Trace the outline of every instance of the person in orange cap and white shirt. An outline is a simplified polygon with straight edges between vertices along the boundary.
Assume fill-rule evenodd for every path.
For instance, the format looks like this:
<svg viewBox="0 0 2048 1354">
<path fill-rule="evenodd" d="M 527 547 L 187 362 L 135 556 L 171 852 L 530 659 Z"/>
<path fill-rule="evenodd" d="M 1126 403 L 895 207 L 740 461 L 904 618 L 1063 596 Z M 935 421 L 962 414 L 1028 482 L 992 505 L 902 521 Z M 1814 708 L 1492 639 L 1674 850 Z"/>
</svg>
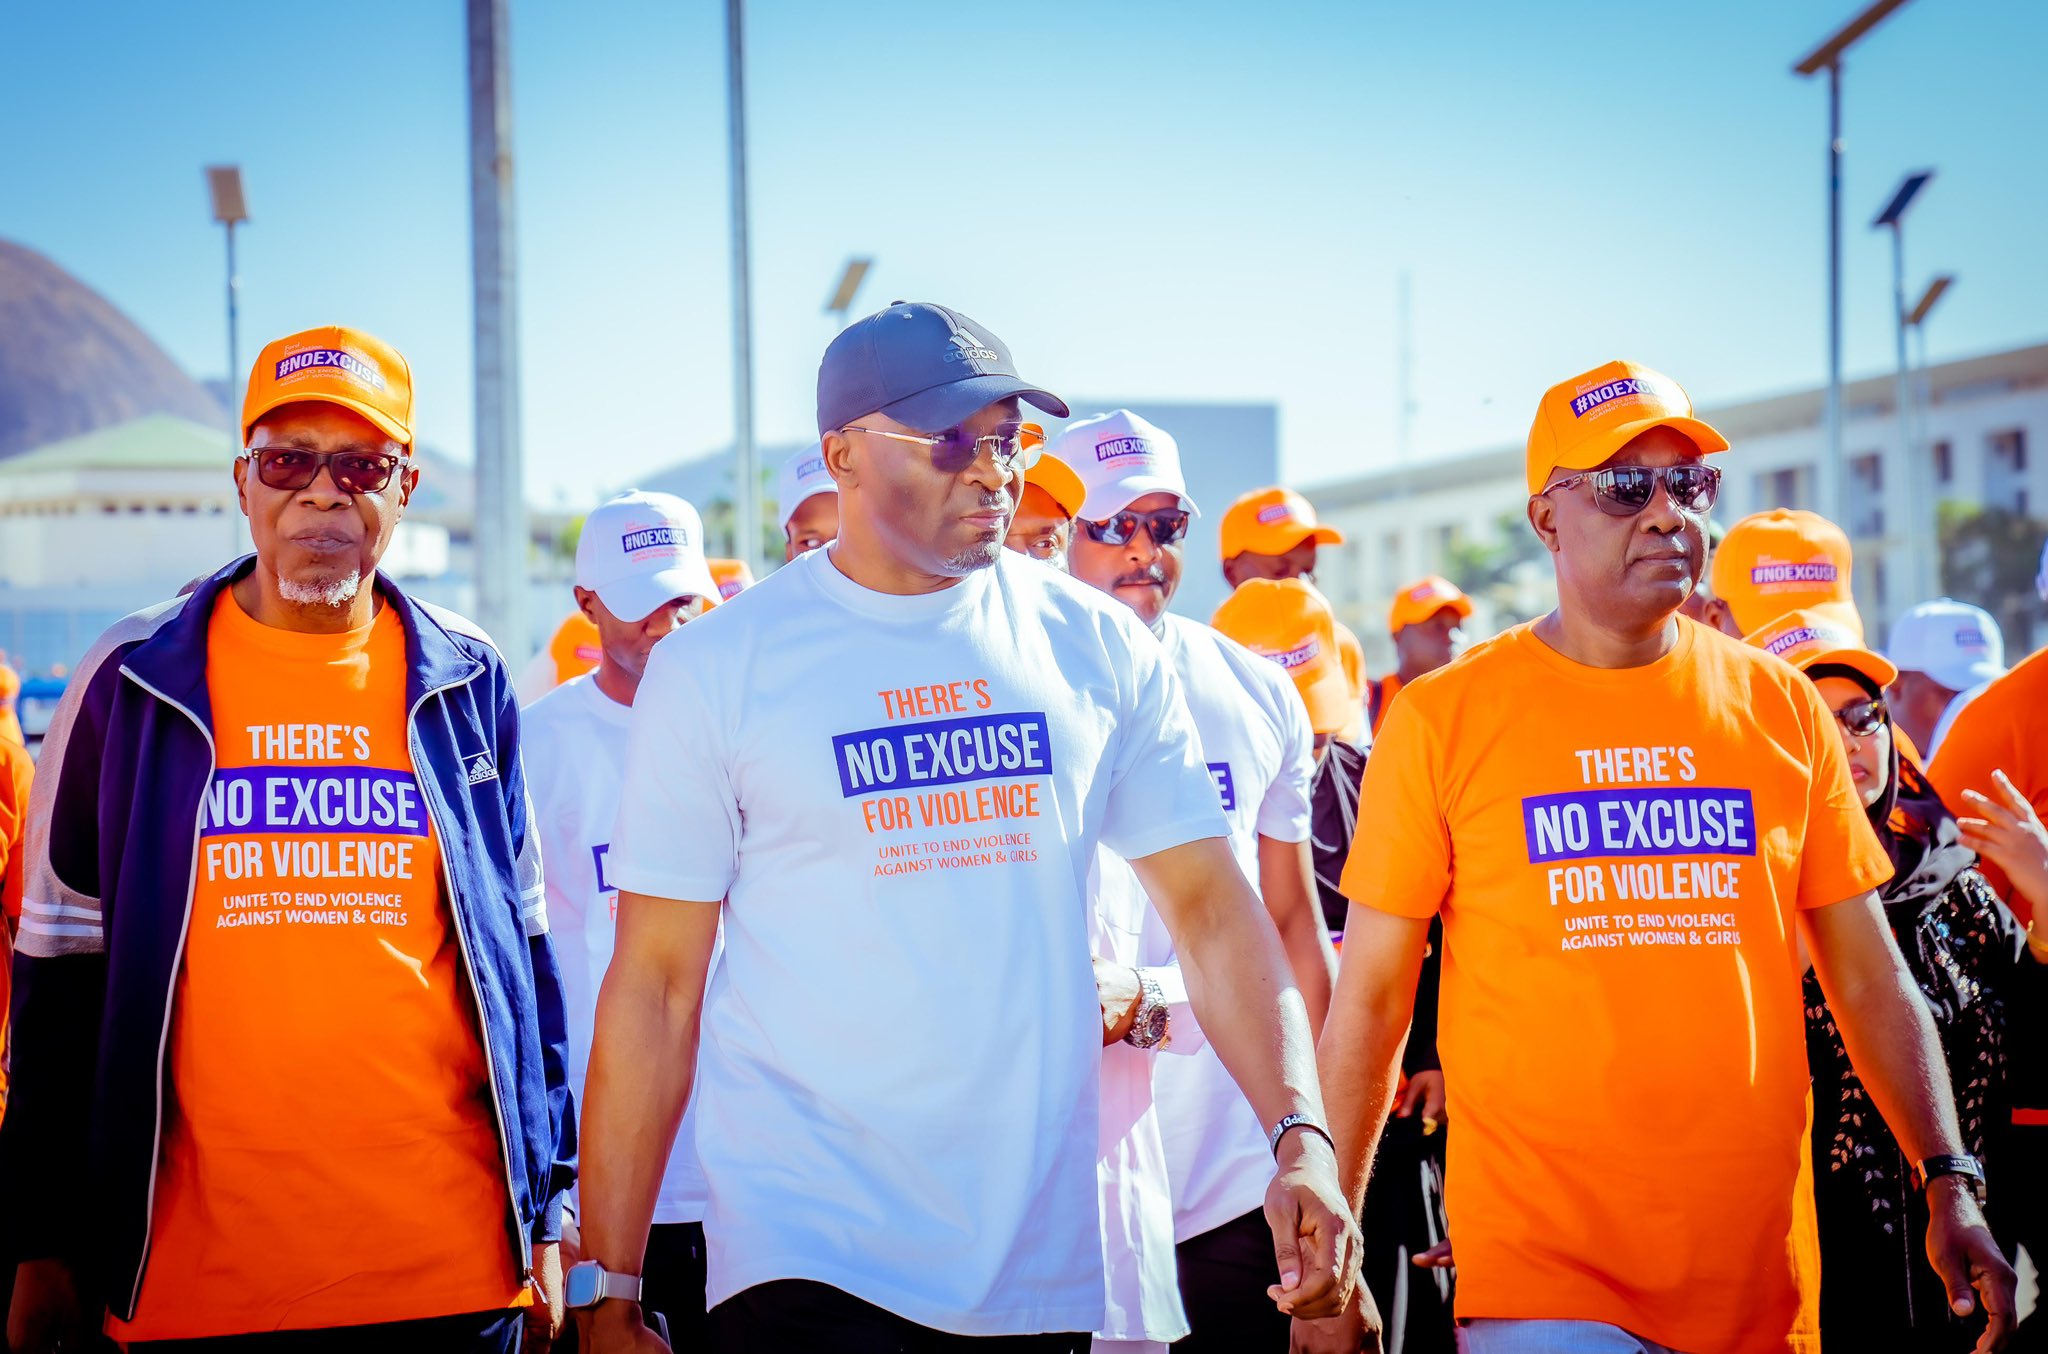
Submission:
<svg viewBox="0 0 2048 1354">
<path fill-rule="evenodd" d="M 1875 897 L 1894 867 L 1863 813 L 1828 706 L 1796 669 L 1676 615 L 1703 568 L 1702 525 L 1718 494 L 1719 472 L 1708 459 L 1728 446 L 1668 376 L 1618 361 L 1562 382 L 1544 394 L 1527 442 L 1528 516 L 1558 575 L 1557 610 L 1498 635 L 1405 690 L 1391 709 L 1364 776 L 1360 809 L 1375 833 L 1356 847 L 1341 883 L 1355 905 L 1337 992 L 1319 1048 L 1348 1187 L 1361 1194 L 1395 1073 L 1431 919 L 1442 915 L 1445 944 L 1441 1054 L 1452 1104 L 1448 1202 L 1469 1354 L 1532 1350 L 1767 1354 L 1816 1348 L 1812 1213 L 1800 1198 L 1809 1084 L 1800 986 L 1802 941 L 1873 1099 L 1928 1183 L 1930 1255 L 1959 1314 L 1983 1306 L 1998 1338 L 2013 1319 L 2014 1277 L 1984 1223 L 1932 1021 L 1914 991 Z M 1300 1327 L 1305 1348 L 1355 1348 L 1355 1330 L 1338 1323 Z"/>
<path fill-rule="evenodd" d="M 1454 1349 L 1449 1265 L 1440 1266 L 1427 1288 L 1404 1257 L 1421 1255 L 1443 1241 L 1441 1128 L 1444 1102 L 1443 1076 L 1436 1050 L 1441 935 L 1435 931 L 1418 980 L 1412 1026 L 1403 1054 L 1403 1084 L 1397 1095 L 1394 1117 L 1378 1150 L 1378 1168 L 1365 1200 L 1362 1229 L 1365 1240 L 1362 1274 L 1384 1311 L 1406 1313 L 1400 1346 L 1417 1352 Z M 1222 603 L 1211 622 L 1219 631 L 1279 665 L 1290 676 L 1309 713 L 1318 763 L 1311 789 L 1312 848 L 1320 897 L 1333 938 L 1341 937 L 1350 905 L 1338 883 L 1357 833 L 1359 788 L 1368 753 L 1338 736 L 1351 715 L 1349 687 L 1338 658 L 1334 616 L 1327 601 L 1306 579 L 1246 580 Z"/>
<path fill-rule="evenodd" d="M 1206 626 L 1167 612 L 1182 573 L 1182 541 L 1196 508 L 1186 489 L 1172 435 L 1127 409 L 1071 422 L 1054 441 L 1052 454 L 1075 471 L 1083 492 L 1068 562 L 1073 576 L 1129 606 L 1162 642 L 1184 689 L 1204 756 L 1231 824 L 1232 851 L 1279 933 L 1314 1026 L 1320 1024 L 1335 963 L 1313 892 L 1307 792 L 1313 772 L 1312 737 L 1301 703 L 1280 671 Z M 1260 1205 L 1270 1157 L 1254 1111 L 1213 1052 L 1158 1062 L 1154 1074 L 1171 1185 L 1181 1293 L 1193 1333 L 1175 1346 L 1183 1351 L 1285 1349 L 1287 1325 L 1266 1294 L 1278 1277 Z M 1176 952 L 1153 908 L 1139 908 L 1147 926 L 1143 952 L 1149 966 L 1172 964 Z M 1104 865 L 1101 891 L 1137 886 L 1133 875 Z"/>
<path fill-rule="evenodd" d="M 1793 664 L 1811 680 L 1832 712 L 1861 802 L 1896 865 L 1879 897 L 1910 974 L 1939 1030 L 1966 1150 L 1985 1162 L 1995 1220 L 2006 1208 L 2010 1167 L 2024 1167 L 2008 1150 L 2004 1123 L 2014 1105 L 2016 1067 L 2032 1052 L 2013 1021 L 2048 995 L 2047 951 L 2027 947 L 2021 926 L 1978 869 L 1978 853 L 2012 866 L 2026 893 L 2048 901 L 2048 831 L 2008 781 L 1996 785 L 1997 803 L 1966 798 L 1955 808 L 1984 817 L 1958 820 L 1914 764 L 1900 756 L 1886 693 L 1900 675 L 1892 660 L 1871 651 L 1832 614 L 1815 610 L 1791 612 L 1750 637 L 1749 643 Z M 1828 1348 L 1947 1351 L 1963 1348 L 1974 1332 L 1952 1320 L 1941 1278 L 1916 1248 L 1899 1242 L 1927 1230 L 1927 1206 L 1911 1182 L 1911 1164 L 1879 1119 L 1812 969 L 1804 979 L 1814 1110 L 1812 1152 L 1822 1268 L 1820 1330 Z"/>
<path fill-rule="evenodd" d="M 1782 507 L 1751 514 L 1731 525 L 1711 555 L 1711 599 L 1705 618 L 1738 640 L 1799 609 L 1829 616 L 1861 637 L 1863 623 L 1854 600 L 1851 583 L 1853 553 L 1847 536 L 1835 523 L 1813 512 Z"/>
<path fill-rule="evenodd" d="M 1220 525 L 1220 550 L 1225 578 L 1233 589 L 1249 579 L 1309 578 L 1312 582 L 1320 546 L 1344 543 L 1342 532 L 1319 523 L 1313 506 L 1300 494 L 1277 485 L 1242 494 L 1227 510 Z M 1338 621 L 1336 628 L 1341 663 L 1361 713 L 1346 729 L 1346 736 L 1356 742 L 1367 742 L 1368 733 L 1364 711 L 1367 675 L 1363 649 L 1355 634 Z"/>
<path fill-rule="evenodd" d="M 1401 588 L 1391 605 L 1390 630 L 1397 656 L 1397 671 L 1369 684 L 1371 725 L 1375 735 L 1382 726 L 1388 706 L 1403 686 L 1451 662 L 1464 638 L 1461 623 L 1471 618 L 1474 609 L 1468 596 L 1454 584 L 1438 575 L 1431 575 Z"/>
</svg>

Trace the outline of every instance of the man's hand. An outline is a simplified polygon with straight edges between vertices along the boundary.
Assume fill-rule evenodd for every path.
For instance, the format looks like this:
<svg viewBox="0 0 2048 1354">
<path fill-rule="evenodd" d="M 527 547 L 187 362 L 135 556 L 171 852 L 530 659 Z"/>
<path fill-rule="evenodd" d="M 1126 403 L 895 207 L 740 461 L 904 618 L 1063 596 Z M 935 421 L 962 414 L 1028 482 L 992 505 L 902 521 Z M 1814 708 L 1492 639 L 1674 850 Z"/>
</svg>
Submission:
<svg viewBox="0 0 2048 1354">
<path fill-rule="evenodd" d="M 526 1311 L 523 1350 L 536 1354 L 547 1354 L 561 1328 L 563 1320 L 562 1260 L 558 1243 L 545 1243 L 535 1246 L 533 1254 L 534 1281 L 537 1291 L 535 1303 Z"/>
<path fill-rule="evenodd" d="M 565 1211 L 561 1226 L 561 1237 L 559 1245 L 560 1266 L 563 1274 L 586 1258 L 582 1248 L 580 1229 L 575 1219 Z"/>
<path fill-rule="evenodd" d="M 1290 1354 L 1381 1354 L 1383 1343 L 1382 1318 L 1366 1285 L 1359 1281 L 1354 1290 L 1353 1300 L 1337 1315 L 1316 1320 L 1294 1319 L 1290 1333 Z"/>
<path fill-rule="evenodd" d="M 2016 1306 L 2016 1275 L 1999 1250 L 1967 1185 L 1956 1177 L 1942 1177 L 1928 1185 L 1930 1214 L 1927 1247 L 1930 1262 L 1943 1279 L 1954 1314 L 1968 1317 L 1980 1303 L 1989 1321 L 1976 1346 L 1977 1354 L 1990 1354 L 2005 1347 L 2014 1327 Z"/>
<path fill-rule="evenodd" d="M 1397 1118 L 1410 1118 L 1419 1108 L 1424 1136 L 1434 1134 L 1443 1123 L 1445 1102 L 1445 1079 L 1441 1070 L 1421 1070 L 1412 1075 L 1397 1102 L 1394 1113 Z"/>
<path fill-rule="evenodd" d="M 1103 1027 L 1103 1045 L 1107 1047 L 1123 1039 L 1133 1024 L 1142 994 L 1142 989 L 1135 969 L 1095 957 L 1093 962 Z"/>
<path fill-rule="evenodd" d="M 2002 771 L 1994 771 L 1991 796 L 1967 789 L 1962 793 L 1966 809 L 1972 816 L 1958 818 L 1961 841 L 2007 875 L 2016 891 L 2038 910 L 2048 909 L 2048 833 L 2029 801 Z"/>
<path fill-rule="evenodd" d="M 6 1346 L 19 1354 L 46 1354 L 57 1349 L 84 1349 L 86 1331 L 75 1280 L 68 1266 L 55 1259 L 23 1261 L 17 1269 L 12 1300 L 5 1324 Z"/>
<path fill-rule="evenodd" d="M 577 1313 L 579 1349 L 589 1354 L 672 1354 L 671 1346 L 646 1325 L 639 1304 L 618 1300 L 611 1300 Z"/>
<path fill-rule="evenodd" d="M 1279 1169 L 1267 1193 L 1264 1210 L 1274 1238 L 1280 1282 L 1268 1291 L 1281 1312 L 1308 1319 L 1338 1315 L 1354 1298 L 1361 1252 L 1359 1231 L 1339 1185 L 1334 1153 L 1321 1135 L 1297 1127 L 1283 1136 L 1279 1145 Z"/>
</svg>

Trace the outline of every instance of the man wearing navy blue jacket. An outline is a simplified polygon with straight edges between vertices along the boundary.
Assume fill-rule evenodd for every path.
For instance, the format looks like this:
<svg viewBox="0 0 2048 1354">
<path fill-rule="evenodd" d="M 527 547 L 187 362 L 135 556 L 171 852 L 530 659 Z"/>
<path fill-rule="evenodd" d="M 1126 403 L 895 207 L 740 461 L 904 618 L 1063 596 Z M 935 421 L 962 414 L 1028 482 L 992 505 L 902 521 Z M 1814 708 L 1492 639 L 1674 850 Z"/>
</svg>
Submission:
<svg viewBox="0 0 2048 1354">
<path fill-rule="evenodd" d="M 516 696 L 500 655 L 469 622 L 412 600 L 375 572 L 413 490 L 411 376 L 403 357 L 371 335 L 329 326 L 270 343 L 249 378 L 235 478 L 257 551 L 200 582 L 188 596 L 123 619 L 81 662 L 46 744 L 35 804 L 15 986 L 14 1093 L 0 1137 L 0 1210 L 20 1265 L 7 1339 L 16 1350 L 78 1349 L 95 1324 L 138 1351 L 508 1351 L 545 1346 L 559 1322 L 558 1223 L 575 1162 L 563 1013 L 520 757 Z"/>
</svg>

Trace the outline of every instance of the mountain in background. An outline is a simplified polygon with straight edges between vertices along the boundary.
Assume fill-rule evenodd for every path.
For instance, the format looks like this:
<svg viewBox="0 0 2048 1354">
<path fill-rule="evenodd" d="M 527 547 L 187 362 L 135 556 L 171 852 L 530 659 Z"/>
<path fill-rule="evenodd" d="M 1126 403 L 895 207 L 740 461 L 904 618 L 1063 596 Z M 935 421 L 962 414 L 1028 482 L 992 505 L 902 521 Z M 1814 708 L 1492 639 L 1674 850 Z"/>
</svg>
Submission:
<svg viewBox="0 0 2048 1354">
<path fill-rule="evenodd" d="M 152 414 L 166 413 L 225 430 L 230 422 L 220 402 L 177 366 L 159 346 L 112 304 L 40 253 L 0 239 L 0 458 Z"/>
</svg>

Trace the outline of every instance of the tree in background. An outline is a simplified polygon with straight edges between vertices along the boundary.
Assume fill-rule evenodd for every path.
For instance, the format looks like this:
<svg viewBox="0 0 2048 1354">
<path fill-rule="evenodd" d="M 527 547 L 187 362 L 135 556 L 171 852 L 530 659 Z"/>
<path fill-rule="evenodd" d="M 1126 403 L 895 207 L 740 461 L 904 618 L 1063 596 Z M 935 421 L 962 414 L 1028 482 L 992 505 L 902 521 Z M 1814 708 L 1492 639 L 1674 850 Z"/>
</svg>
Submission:
<svg viewBox="0 0 2048 1354">
<path fill-rule="evenodd" d="M 2035 589 L 2043 542 L 2048 538 L 2048 523 L 2011 509 L 1942 502 L 1939 509 L 1942 590 L 1950 597 L 1982 607 L 1999 623 L 2010 660 L 2033 651 L 2036 631 L 2048 615 Z"/>
<path fill-rule="evenodd" d="M 1522 513 L 1506 513 L 1496 518 L 1489 533 L 1479 540 L 1467 540 L 1461 532 L 1455 533 L 1444 558 L 1444 575 L 1482 605 L 1492 627 L 1502 629 L 1543 614 L 1556 603 L 1554 576 L 1547 566 L 1544 548 Z"/>
</svg>

